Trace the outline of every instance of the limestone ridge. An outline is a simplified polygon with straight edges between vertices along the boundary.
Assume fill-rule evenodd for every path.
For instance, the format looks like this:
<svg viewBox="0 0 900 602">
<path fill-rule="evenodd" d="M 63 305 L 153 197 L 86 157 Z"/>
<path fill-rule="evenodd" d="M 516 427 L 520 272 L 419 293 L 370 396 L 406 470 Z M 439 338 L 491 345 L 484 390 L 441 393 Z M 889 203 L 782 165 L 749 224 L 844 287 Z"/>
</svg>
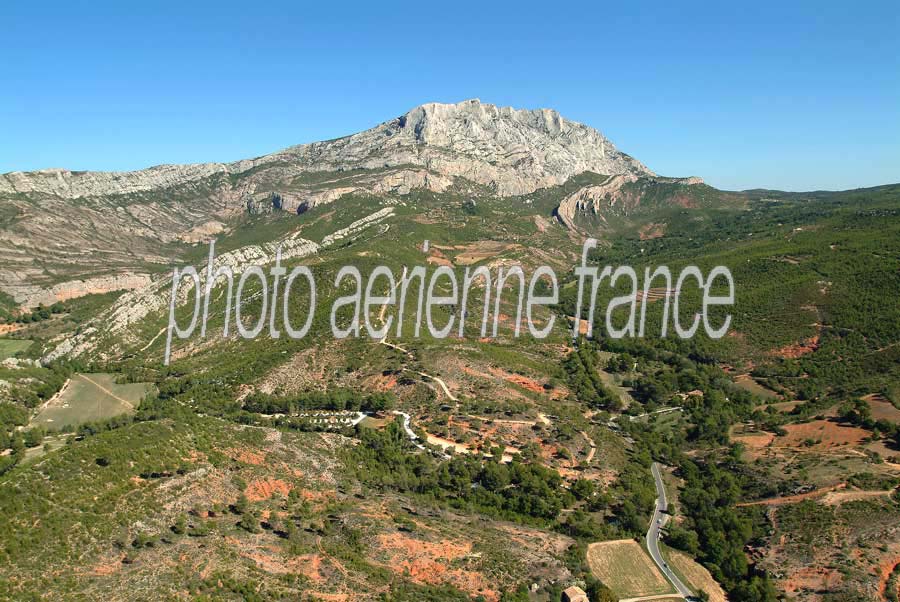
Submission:
<svg viewBox="0 0 900 602">
<path fill-rule="evenodd" d="M 285 177 L 307 172 L 418 166 L 437 175 L 433 187 L 421 177 L 412 182 L 430 188 L 444 188 L 448 177 L 461 177 L 493 188 L 501 196 L 531 193 L 536 189 L 563 183 L 571 176 L 587 171 L 611 175 L 629 174 L 653 176 L 652 172 L 638 161 L 620 151 L 596 129 L 567 120 L 550 109 L 521 110 L 469 100 L 454 104 L 429 103 L 415 108 L 403 115 L 365 131 L 338 139 L 296 146 L 262 157 L 230 163 L 211 163 L 188 165 L 164 165 L 133 172 L 75 172 L 62 169 L 49 169 L 32 172 L 13 172 L 0 176 L 0 194 L 44 194 L 64 198 L 75 198 L 131 194 L 178 187 L 199 180 L 222 175 L 238 175 L 265 167 L 276 168 Z"/>
<path fill-rule="evenodd" d="M 573 176 L 588 171 L 610 175 L 627 174 L 653 176 L 653 172 L 631 157 L 619 151 L 598 130 L 565 119 L 550 109 L 522 110 L 485 104 L 477 100 L 469 100 L 455 104 L 430 103 L 418 107 L 399 117 L 366 131 L 341 139 L 290 148 L 279 154 L 307 165 L 317 164 L 326 169 L 371 168 L 416 165 L 445 176 L 462 178 L 492 187 L 502 196 L 526 194 L 540 188 L 561 184 Z"/>
</svg>

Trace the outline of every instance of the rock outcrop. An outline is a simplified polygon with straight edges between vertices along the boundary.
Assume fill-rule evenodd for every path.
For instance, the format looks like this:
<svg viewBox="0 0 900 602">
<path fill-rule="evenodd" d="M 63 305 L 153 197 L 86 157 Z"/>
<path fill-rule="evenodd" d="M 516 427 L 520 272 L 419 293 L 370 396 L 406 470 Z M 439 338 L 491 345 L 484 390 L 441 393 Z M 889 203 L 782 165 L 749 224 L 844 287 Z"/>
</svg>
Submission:
<svg viewBox="0 0 900 602">
<path fill-rule="evenodd" d="M 109 308 L 92 321 L 92 325 L 73 336 L 64 339 L 42 359 L 47 363 L 64 356 L 75 357 L 94 348 L 98 338 L 103 336 L 118 338 L 121 344 L 133 343 L 136 338 L 130 328 L 152 314 L 164 312 L 170 300 L 172 281 L 172 274 L 167 274 L 157 278 L 142 288 L 125 293 Z M 319 244 L 292 234 L 275 241 L 258 245 L 249 245 L 214 256 L 213 271 L 221 267 L 229 267 L 237 275 L 250 265 L 265 266 L 274 262 L 280 248 L 282 260 L 305 257 L 317 253 L 321 248 Z M 189 279 L 177 291 L 177 304 L 181 305 L 186 302 L 193 289 Z M 197 268 L 201 285 L 205 287 L 208 262 Z"/>
<path fill-rule="evenodd" d="M 164 315 L 171 298 L 172 274 L 168 273 L 154 279 L 145 286 L 122 295 L 112 306 L 105 310 L 85 328 L 75 335 L 57 341 L 55 347 L 41 359 L 46 363 L 65 356 L 73 358 L 95 349 L 98 340 L 116 341 L 108 351 L 120 351 L 139 340 L 139 334 L 132 331 L 134 327 L 153 314 Z M 245 246 L 215 255 L 212 266 L 213 272 L 224 266 L 230 268 L 234 274 L 240 274 L 250 266 L 266 266 L 274 263 L 279 252 L 282 261 L 311 256 L 328 247 L 332 247 L 373 231 L 376 235 L 385 231 L 389 227 L 388 220 L 396 215 L 394 207 L 388 206 L 327 235 L 318 243 L 301 237 L 296 233 L 288 234 L 270 242 Z M 177 290 L 176 301 L 179 306 L 193 298 L 193 287 L 190 280 L 186 279 Z M 206 285 L 208 261 L 201 266 L 196 266 L 202 288 Z M 157 339 L 152 339 L 142 351 Z"/>
<path fill-rule="evenodd" d="M 576 217 L 581 214 L 593 215 L 602 223 L 607 223 L 607 216 L 613 213 L 620 216 L 626 216 L 639 209 L 644 201 L 646 188 L 669 186 L 672 191 L 669 202 L 686 207 L 693 202 L 683 194 L 684 187 L 703 185 L 703 180 L 697 177 L 679 178 L 654 177 L 650 178 L 642 178 L 634 174 L 611 175 L 602 183 L 584 186 L 562 199 L 556 211 L 557 219 L 570 230 L 577 230 Z"/>
<path fill-rule="evenodd" d="M 632 174 L 626 175 L 615 175 L 602 184 L 584 187 L 579 189 L 562 200 L 557 210 L 557 215 L 561 222 L 569 229 L 576 229 L 575 220 L 576 214 L 583 212 L 588 212 L 602 216 L 600 206 L 603 201 L 614 204 L 622 198 L 622 190 L 625 185 L 636 181 L 637 177 Z"/>
<path fill-rule="evenodd" d="M 347 227 L 326 236 L 322 242 L 322 247 L 326 248 L 332 246 L 337 243 L 353 237 L 369 227 L 380 223 L 389 217 L 394 216 L 394 209 L 391 207 L 387 207 L 352 223 Z"/>
<path fill-rule="evenodd" d="M 37 286 L 25 284 L 18 285 L 14 284 L 8 285 L 6 289 L 20 306 L 32 308 L 42 304 L 48 306 L 58 302 L 91 294 L 101 294 L 115 291 L 140 289 L 150 284 L 152 278 L 147 274 L 141 274 L 123 273 L 60 283 L 46 289 Z"/>
<path fill-rule="evenodd" d="M 598 130 L 565 119 L 550 109 L 522 110 L 485 104 L 475 99 L 454 104 L 429 103 L 418 107 L 399 117 L 366 131 L 336 140 L 292 147 L 274 155 L 282 159 L 327 170 L 392 167 L 414 164 L 447 177 L 460 177 L 492 188 L 500 196 L 527 194 L 537 189 L 564 183 L 572 176 L 587 171 L 613 175 L 620 174 L 655 175 L 638 161 L 619 151 Z"/>
</svg>

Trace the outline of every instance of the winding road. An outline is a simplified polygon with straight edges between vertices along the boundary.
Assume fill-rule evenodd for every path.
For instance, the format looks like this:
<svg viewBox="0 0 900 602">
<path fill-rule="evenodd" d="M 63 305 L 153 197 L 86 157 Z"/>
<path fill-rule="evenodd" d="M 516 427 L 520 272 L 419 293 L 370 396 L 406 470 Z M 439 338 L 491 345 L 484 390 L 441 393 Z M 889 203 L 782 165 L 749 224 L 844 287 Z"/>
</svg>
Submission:
<svg viewBox="0 0 900 602">
<path fill-rule="evenodd" d="M 663 559 L 659 547 L 660 533 L 668 519 L 667 510 L 668 506 L 666 497 L 665 488 L 658 463 L 654 462 L 650 468 L 654 478 L 657 494 L 656 505 L 646 537 L 647 548 L 653 560 L 660 570 L 676 589 L 678 593 L 686 598 L 693 597 L 693 592 L 681 582 Z"/>
</svg>

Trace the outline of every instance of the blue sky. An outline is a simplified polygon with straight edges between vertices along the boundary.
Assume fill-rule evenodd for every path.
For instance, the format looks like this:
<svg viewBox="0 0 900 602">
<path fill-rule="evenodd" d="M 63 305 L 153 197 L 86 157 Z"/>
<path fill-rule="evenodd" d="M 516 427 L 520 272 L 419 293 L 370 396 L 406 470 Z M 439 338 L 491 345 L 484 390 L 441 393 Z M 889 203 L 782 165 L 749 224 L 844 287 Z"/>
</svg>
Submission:
<svg viewBox="0 0 900 602">
<path fill-rule="evenodd" d="M 666 176 L 700 175 L 719 188 L 841 189 L 900 181 L 900 2 L 799 2 L 707 3 L 646 2 L 534 3 L 391 3 L 213 2 L 143 3 L 137 9 L 124 2 L 7 2 L 0 4 L 0 172 L 56 167 L 98 170 L 131 170 L 162 163 L 228 161 L 265 154 L 293 144 L 343 136 L 390 119 L 425 101 L 453 102 L 474 97 L 496 104 L 530 108 L 550 107 L 602 131 L 620 148 Z"/>
</svg>

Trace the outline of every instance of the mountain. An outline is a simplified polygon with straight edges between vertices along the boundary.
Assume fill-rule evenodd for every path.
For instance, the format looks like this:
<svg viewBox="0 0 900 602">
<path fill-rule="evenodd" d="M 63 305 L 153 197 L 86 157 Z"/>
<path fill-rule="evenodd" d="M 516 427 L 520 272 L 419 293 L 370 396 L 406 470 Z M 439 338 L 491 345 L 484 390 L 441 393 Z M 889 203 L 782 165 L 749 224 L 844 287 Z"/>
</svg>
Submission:
<svg viewBox="0 0 900 602">
<path fill-rule="evenodd" d="M 244 175 L 250 170 L 276 170 L 285 175 L 313 172 L 417 166 L 446 177 L 461 177 L 495 189 L 500 196 L 524 194 L 539 188 L 560 184 L 572 176 L 587 171 L 612 175 L 624 174 L 655 175 L 642 164 L 619 150 L 596 129 L 564 119 L 558 112 L 549 109 L 521 110 L 482 103 L 474 99 L 454 104 L 428 103 L 368 130 L 338 139 L 295 146 L 263 157 L 229 163 L 208 163 L 182 166 L 165 165 L 134 172 L 76 172 L 60 169 L 8 173 L 0 176 L 0 194 L 44 194 L 67 199 L 140 193 L 183 186 L 220 175 Z"/>
<path fill-rule="evenodd" d="M 296 146 L 262 157 L 234 162 L 159 166 L 135 172 L 83 172 L 54 169 L 0 175 L 0 251 L 6 259 L 0 266 L 0 289 L 12 298 L 12 305 L 26 308 L 88 294 L 146 286 L 151 275 L 160 271 L 183 254 L 190 245 L 229 230 L 231 223 L 243 215 L 282 211 L 299 213 L 355 193 L 397 198 L 418 190 L 478 197 L 512 197 L 559 186 L 585 171 L 615 178 L 561 204 L 558 217 L 571 228 L 579 211 L 598 213 L 604 199 L 613 198 L 623 186 L 639 180 L 681 182 L 657 178 L 645 165 L 619 150 L 596 129 L 567 120 L 551 109 L 519 110 L 470 100 L 455 104 L 428 103 L 366 131 L 338 139 Z M 700 180 L 683 180 L 692 185 Z"/>
<path fill-rule="evenodd" d="M 492 188 L 500 196 L 527 194 L 539 188 L 561 184 L 574 175 L 588 171 L 604 174 L 655 175 L 644 165 L 618 150 L 597 130 L 565 119 L 552 109 L 518 110 L 469 100 L 456 104 L 429 103 L 416 108 L 402 116 L 361 133 L 337 140 L 294 147 L 277 155 L 303 165 L 331 170 L 390 167 L 413 165 L 450 177 L 460 177 Z"/>
</svg>

